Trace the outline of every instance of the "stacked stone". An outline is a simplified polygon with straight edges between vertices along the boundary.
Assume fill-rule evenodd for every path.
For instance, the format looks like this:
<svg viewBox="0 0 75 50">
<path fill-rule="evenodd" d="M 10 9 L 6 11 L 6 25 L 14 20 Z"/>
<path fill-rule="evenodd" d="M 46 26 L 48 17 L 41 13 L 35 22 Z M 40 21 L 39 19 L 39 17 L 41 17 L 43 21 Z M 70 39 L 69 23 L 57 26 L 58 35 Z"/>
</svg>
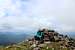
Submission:
<svg viewBox="0 0 75 50">
<path fill-rule="evenodd" d="M 61 47 L 65 48 L 69 48 L 74 49 L 75 47 L 75 41 L 71 39 L 66 35 L 59 34 L 59 33 L 53 30 L 45 29 L 40 30 L 43 32 L 43 37 L 39 42 L 38 40 L 38 44 L 40 41 L 44 41 L 44 43 L 47 42 L 58 42 L 59 43 Z M 39 37 L 38 39 L 40 39 Z M 34 39 L 35 39 L 35 38 L 34 37 Z M 36 39 L 36 41 L 37 41 L 37 40 Z"/>
<path fill-rule="evenodd" d="M 54 30 L 46 30 L 44 33 L 44 41 L 54 41 Z"/>
</svg>

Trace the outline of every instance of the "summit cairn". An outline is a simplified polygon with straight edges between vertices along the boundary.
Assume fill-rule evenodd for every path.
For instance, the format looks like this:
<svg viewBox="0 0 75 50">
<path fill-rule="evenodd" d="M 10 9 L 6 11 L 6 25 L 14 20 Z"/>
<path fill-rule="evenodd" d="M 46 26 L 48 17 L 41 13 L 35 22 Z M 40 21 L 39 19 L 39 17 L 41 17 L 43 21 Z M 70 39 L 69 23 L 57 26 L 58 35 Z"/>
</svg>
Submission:
<svg viewBox="0 0 75 50">
<path fill-rule="evenodd" d="M 63 35 L 56 32 L 54 30 L 42 29 L 43 30 L 38 30 L 35 36 L 34 37 L 35 40 L 39 42 L 44 42 L 42 43 L 47 42 L 54 42 L 59 41 L 63 41 L 65 37 L 63 37 Z M 67 37 L 66 36 L 66 38 L 67 38 Z"/>
<path fill-rule="evenodd" d="M 52 48 L 53 49 L 62 50 L 66 49 L 64 50 L 70 50 L 68 49 L 73 50 L 75 49 L 75 40 L 71 38 L 70 38 L 66 35 L 60 34 L 54 30 L 46 29 L 41 29 L 43 30 L 38 30 L 35 36 L 33 36 L 35 37 L 30 40 L 31 44 L 30 42 L 31 47 L 34 47 L 34 50 L 36 50 L 37 47 L 39 50 L 41 50 L 41 48 L 42 48 L 45 47 L 43 48 L 47 47 L 47 49 L 51 49 Z"/>
</svg>

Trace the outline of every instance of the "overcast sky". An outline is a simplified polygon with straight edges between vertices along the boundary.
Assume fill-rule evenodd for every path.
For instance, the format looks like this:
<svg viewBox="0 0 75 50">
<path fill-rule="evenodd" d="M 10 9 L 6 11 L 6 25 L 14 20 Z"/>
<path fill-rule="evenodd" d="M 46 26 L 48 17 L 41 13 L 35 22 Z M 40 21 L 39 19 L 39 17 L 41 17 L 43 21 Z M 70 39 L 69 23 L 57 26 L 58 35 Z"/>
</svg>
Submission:
<svg viewBox="0 0 75 50">
<path fill-rule="evenodd" d="M 52 28 L 58 31 L 73 32 L 75 31 L 75 0 L 0 0 L 0 31 L 26 31 L 30 30 L 28 31 L 36 30 L 40 28 L 45 27 Z"/>
</svg>

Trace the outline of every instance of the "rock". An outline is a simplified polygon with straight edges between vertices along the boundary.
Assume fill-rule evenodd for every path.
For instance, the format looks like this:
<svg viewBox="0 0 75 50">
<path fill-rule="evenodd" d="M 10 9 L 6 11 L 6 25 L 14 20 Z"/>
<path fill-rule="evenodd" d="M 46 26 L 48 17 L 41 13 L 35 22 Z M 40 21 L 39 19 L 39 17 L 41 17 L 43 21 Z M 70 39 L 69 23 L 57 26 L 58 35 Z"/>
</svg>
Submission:
<svg viewBox="0 0 75 50">
<path fill-rule="evenodd" d="M 42 50 L 38 47 L 36 47 L 32 50 Z"/>
<path fill-rule="evenodd" d="M 30 46 L 33 47 L 33 48 L 37 46 L 38 45 L 34 44 Z"/>
</svg>

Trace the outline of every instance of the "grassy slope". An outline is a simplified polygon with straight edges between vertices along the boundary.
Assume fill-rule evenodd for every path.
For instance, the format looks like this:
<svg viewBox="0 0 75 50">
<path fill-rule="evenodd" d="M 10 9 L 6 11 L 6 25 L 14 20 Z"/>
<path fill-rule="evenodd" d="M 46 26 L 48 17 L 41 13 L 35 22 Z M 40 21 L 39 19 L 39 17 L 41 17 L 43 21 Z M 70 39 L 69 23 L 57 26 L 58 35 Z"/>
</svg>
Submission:
<svg viewBox="0 0 75 50">
<path fill-rule="evenodd" d="M 32 48 L 31 48 L 28 42 L 22 42 L 22 43 L 14 45 L 15 46 L 7 47 L 9 46 L 6 47 L 2 47 L 1 45 L 0 50 L 32 50 L 34 49 Z M 54 50 L 70 50 L 66 48 L 60 48 L 60 44 L 58 42 L 54 42 L 50 44 L 44 44 L 46 45 L 42 47 L 41 50 L 53 50 L 51 49 L 54 48 Z M 48 46 L 48 49 L 47 48 Z M 15 48 L 16 48 L 17 49 L 15 49 Z"/>
</svg>

